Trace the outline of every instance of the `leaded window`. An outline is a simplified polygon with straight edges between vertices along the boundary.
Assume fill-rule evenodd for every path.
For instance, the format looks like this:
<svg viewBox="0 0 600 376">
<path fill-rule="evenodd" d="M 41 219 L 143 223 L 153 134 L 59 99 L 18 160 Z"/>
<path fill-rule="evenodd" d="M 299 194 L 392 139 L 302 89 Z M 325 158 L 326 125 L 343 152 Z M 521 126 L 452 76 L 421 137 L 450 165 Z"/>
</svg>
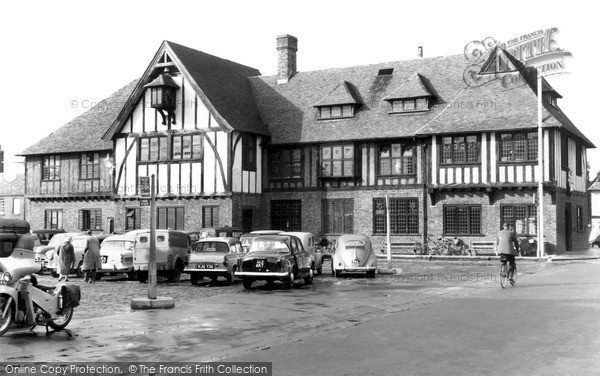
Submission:
<svg viewBox="0 0 600 376">
<path fill-rule="evenodd" d="M 269 179 L 300 179 L 302 175 L 302 156 L 300 148 L 293 148 L 291 149 L 285 149 L 275 150 L 269 153 Z"/>
<path fill-rule="evenodd" d="M 520 133 L 502 134 L 500 141 L 501 144 L 500 149 L 502 162 L 509 162 L 513 161 L 520 162 L 537 161 L 538 145 L 537 132 L 531 132 L 529 133 Z"/>
<path fill-rule="evenodd" d="M 481 205 L 444 205 L 444 214 L 443 221 L 444 233 L 450 235 L 470 235 L 481 234 Z"/>
<path fill-rule="evenodd" d="M 416 174 L 415 164 L 415 151 L 413 146 L 398 143 L 392 144 L 381 145 L 379 148 L 379 176 L 404 175 L 412 175 Z"/>
<path fill-rule="evenodd" d="M 184 207 L 172 206 L 166 207 L 156 207 L 157 213 L 157 225 L 156 225 L 158 229 L 163 229 L 184 230 Z"/>
<path fill-rule="evenodd" d="M 415 234 L 419 233 L 419 210 L 417 198 L 389 198 L 390 234 L 394 235 Z M 373 233 L 379 235 L 387 234 L 386 202 L 385 198 L 375 198 L 373 202 L 374 222 Z"/>
<path fill-rule="evenodd" d="M 99 153 L 84 153 L 81 155 L 80 166 L 80 179 L 98 179 L 100 176 L 100 162 Z"/>
<path fill-rule="evenodd" d="M 42 180 L 55 180 L 60 179 L 60 155 L 50 155 L 44 157 L 43 161 L 42 170 Z"/>
<path fill-rule="evenodd" d="M 479 162 L 480 148 L 477 135 L 470 135 L 466 136 L 442 137 L 442 140 L 440 156 L 440 164 L 471 164 Z"/>
<path fill-rule="evenodd" d="M 537 234 L 537 209 L 535 205 L 501 205 L 501 214 L 500 223 L 510 223 L 516 234 L 523 235 L 533 235 Z"/>
<path fill-rule="evenodd" d="M 353 199 L 322 199 L 322 231 L 324 234 L 329 233 L 353 233 L 354 228 L 353 224 L 354 208 L 354 203 Z"/>
<path fill-rule="evenodd" d="M 338 145 L 336 146 L 323 146 L 321 149 L 321 177 L 351 177 L 355 176 L 355 164 L 354 145 Z"/>
<path fill-rule="evenodd" d="M 167 137 L 163 136 L 157 137 L 149 137 L 140 139 L 140 161 L 163 161 L 168 160 L 168 146 Z"/>
</svg>

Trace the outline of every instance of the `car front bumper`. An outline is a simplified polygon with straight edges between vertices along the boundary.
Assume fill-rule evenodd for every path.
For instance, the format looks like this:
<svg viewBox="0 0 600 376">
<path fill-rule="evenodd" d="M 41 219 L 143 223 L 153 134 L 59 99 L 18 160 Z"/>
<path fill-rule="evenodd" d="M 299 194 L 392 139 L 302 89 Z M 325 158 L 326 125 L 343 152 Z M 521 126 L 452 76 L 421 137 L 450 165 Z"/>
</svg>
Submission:
<svg viewBox="0 0 600 376">
<path fill-rule="evenodd" d="M 378 267 L 374 266 L 357 267 L 337 266 L 339 267 L 334 267 L 334 270 L 343 272 L 354 273 L 360 273 L 372 271 L 376 271 Z"/>
<path fill-rule="evenodd" d="M 268 278 L 281 278 L 286 277 L 288 276 L 288 272 L 266 272 L 246 271 L 239 271 L 235 272 L 235 277 L 241 277 Z"/>
</svg>

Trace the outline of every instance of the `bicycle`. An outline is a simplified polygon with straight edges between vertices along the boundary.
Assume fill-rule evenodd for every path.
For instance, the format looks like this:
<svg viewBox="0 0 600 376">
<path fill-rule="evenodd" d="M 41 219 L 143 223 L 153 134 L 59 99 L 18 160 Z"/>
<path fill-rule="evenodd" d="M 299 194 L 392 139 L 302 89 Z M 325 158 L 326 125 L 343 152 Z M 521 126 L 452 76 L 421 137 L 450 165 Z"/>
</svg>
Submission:
<svg viewBox="0 0 600 376">
<path fill-rule="evenodd" d="M 413 250 L 413 254 L 416 255 L 428 255 L 433 248 L 431 244 L 433 244 L 433 242 L 431 238 L 427 237 L 426 239 L 426 243 L 423 244 L 422 242 L 418 241 L 415 242 L 415 247 Z"/>
<path fill-rule="evenodd" d="M 501 257 L 501 261 L 500 278 L 500 282 L 501 286 L 503 289 L 507 287 L 508 282 L 511 278 L 509 269 L 510 267 L 508 259 Z M 515 264 L 515 267 L 512 272 L 512 276 L 511 285 L 515 285 L 516 284 L 517 276 L 517 268 Z"/>
</svg>

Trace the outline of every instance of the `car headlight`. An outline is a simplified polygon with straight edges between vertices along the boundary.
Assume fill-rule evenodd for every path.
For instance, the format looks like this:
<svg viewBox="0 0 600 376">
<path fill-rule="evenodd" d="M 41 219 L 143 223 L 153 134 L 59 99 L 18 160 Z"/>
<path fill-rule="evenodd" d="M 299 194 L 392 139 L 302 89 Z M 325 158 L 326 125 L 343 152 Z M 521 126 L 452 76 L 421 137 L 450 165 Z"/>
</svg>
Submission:
<svg viewBox="0 0 600 376">
<path fill-rule="evenodd" d="M 0 283 L 5 284 L 7 284 L 11 282 L 12 278 L 12 276 L 10 272 L 5 272 L 0 275 Z"/>
</svg>

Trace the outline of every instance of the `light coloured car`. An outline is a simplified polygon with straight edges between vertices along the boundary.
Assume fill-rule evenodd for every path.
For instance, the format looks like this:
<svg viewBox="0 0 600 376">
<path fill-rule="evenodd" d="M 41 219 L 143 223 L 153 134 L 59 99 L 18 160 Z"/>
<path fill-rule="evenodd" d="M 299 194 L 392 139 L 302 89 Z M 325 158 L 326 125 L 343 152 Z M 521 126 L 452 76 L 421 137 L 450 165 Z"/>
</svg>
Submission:
<svg viewBox="0 0 600 376">
<path fill-rule="evenodd" d="M 321 249 L 316 247 L 314 234 L 311 232 L 282 232 L 281 235 L 292 235 L 298 237 L 301 241 L 305 251 L 312 255 L 314 262 L 314 268 L 317 275 L 322 275 L 323 255 Z"/>
<path fill-rule="evenodd" d="M 42 267 L 42 271 L 46 270 L 48 262 L 47 254 L 50 250 L 55 252 L 59 245 L 61 245 L 66 237 L 68 236 L 72 238 L 83 235 L 83 232 L 60 233 L 56 232 L 51 238 L 46 245 L 41 244 L 36 246 L 34 249 L 35 254 L 34 258 Z"/>
<path fill-rule="evenodd" d="M 87 235 L 78 235 L 71 238 L 71 244 L 73 245 L 75 257 L 75 267 L 72 269 L 70 274 L 74 274 L 79 278 L 83 277 L 83 272 L 81 269 L 83 262 L 83 253 L 85 248 L 87 244 Z M 58 277 L 59 275 L 57 271 L 58 261 L 58 257 L 56 253 L 58 249 L 58 246 L 54 249 L 50 250 L 46 253 L 46 257 L 48 261 L 45 267 L 50 270 L 51 275 L 54 277 Z M 57 245 L 63 244 L 61 240 L 61 242 Z M 69 236 L 68 233 L 63 235 Z M 56 235 L 52 240 L 56 237 L 60 235 Z M 62 239 L 64 240 L 64 236 Z"/>
<path fill-rule="evenodd" d="M 332 255 L 332 272 L 336 277 L 340 277 L 342 273 L 366 273 L 367 278 L 374 278 L 377 270 L 377 258 L 372 249 L 371 240 L 365 235 L 343 234 L 338 238 L 335 250 Z"/>
<path fill-rule="evenodd" d="M 240 240 L 235 237 L 212 237 L 201 239 L 196 242 L 189 257 L 189 263 L 183 271 L 190 274 L 190 280 L 192 284 L 196 284 L 205 277 L 208 277 L 215 281 L 221 276 L 225 277 L 228 283 L 232 284 L 235 280 L 235 273 L 237 270 L 238 260 L 244 256 L 244 252 Z"/>
<path fill-rule="evenodd" d="M 138 278 L 135 272 L 133 263 L 135 239 L 137 234 L 143 230 L 135 230 L 119 235 L 112 235 L 104 239 L 101 245 L 100 252 L 102 265 L 101 269 L 97 271 L 97 279 L 104 275 L 114 275 L 126 273 L 131 281 Z"/>
<path fill-rule="evenodd" d="M 241 242 L 245 252 L 248 252 L 248 248 L 249 249 L 253 239 L 259 236 L 264 235 L 275 235 L 279 234 L 284 231 L 280 230 L 256 230 L 249 233 L 242 234 L 240 237 Z"/>
</svg>

